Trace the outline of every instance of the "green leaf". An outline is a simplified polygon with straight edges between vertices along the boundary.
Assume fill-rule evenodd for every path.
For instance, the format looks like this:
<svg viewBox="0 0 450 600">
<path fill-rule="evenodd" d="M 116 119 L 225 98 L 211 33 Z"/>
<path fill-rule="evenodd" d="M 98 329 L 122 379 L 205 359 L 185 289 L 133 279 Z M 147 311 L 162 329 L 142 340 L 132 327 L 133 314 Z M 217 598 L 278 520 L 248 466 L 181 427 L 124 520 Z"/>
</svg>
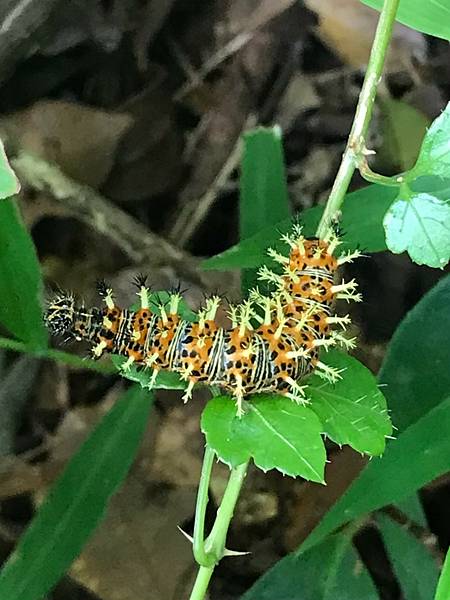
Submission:
<svg viewBox="0 0 450 600">
<path fill-rule="evenodd" d="M 422 142 L 427 131 L 430 121 L 424 114 L 412 106 L 403 101 L 385 97 L 381 102 L 383 117 L 382 125 L 383 129 L 383 143 L 377 154 L 377 165 L 379 161 L 389 167 L 401 171 L 407 171 L 413 167 L 419 154 Z"/>
<path fill-rule="evenodd" d="M 138 387 L 133 387 L 123 396 L 103 419 L 67 466 L 64 472 L 52 489 L 0 574 L 0 597 L 10 600 L 39 600 L 51 590 L 76 557 L 104 514 L 109 499 L 125 476 L 134 457 L 145 429 L 148 415 L 152 403 L 149 394 Z"/>
<path fill-rule="evenodd" d="M 422 147 L 416 164 L 409 178 L 415 178 L 426 175 L 435 175 L 444 178 L 450 178 L 450 102 L 441 115 L 434 120 L 423 140 Z"/>
<path fill-rule="evenodd" d="M 22 342 L 8 338 L 0 337 L 0 349 L 4 348 L 15 352 L 28 354 L 40 358 L 45 358 L 63 363 L 75 369 L 86 370 L 91 370 L 104 375 L 110 375 L 116 373 L 115 367 L 109 362 L 86 360 L 79 356 L 51 348 L 41 349 L 31 348 L 26 344 Z"/>
<path fill-rule="evenodd" d="M 393 423 L 400 432 L 416 421 L 444 399 L 448 395 L 450 388 L 450 310 L 450 274 L 430 290 L 413 309 L 408 313 L 396 331 L 390 343 L 379 374 L 379 380 L 387 400 Z"/>
<path fill-rule="evenodd" d="M 397 16 L 397 20 L 402 23 L 421 32 L 445 39 L 450 40 L 450 6 L 446 0 L 400 0 Z M 383 4 L 383 0 L 361 0 L 367 5 L 380 10 Z"/>
<path fill-rule="evenodd" d="M 379 514 L 376 519 L 389 557 L 394 569 L 397 578 L 403 592 L 403 597 L 409 600 L 429 600 L 431 592 L 436 588 L 439 572 L 436 562 L 422 542 L 403 527 L 385 515 Z"/>
<path fill-rule="evenodd" d="M 322 423 L 324 433 L 335 442 L 341 445 L 348 444 L 357 451 L 374 455 L 382 454 L 385 447 L 385 437 L 392 433 L 392 426 L 387 412 L 386 401 L 378 387 L 375 378 L 368 369 L 355 359 L 345 354 L 330 350 L 324 356 L 324 363 L 343 370 L 342 379 L 334 384 L 325 382 L 316 375 L 309 378 L 307 394 L 311 401 L 311 408 L 318 416 Z"/>
<path fill-rule="evenodd" d="M 41 304 L 42 283 L 39 265 L 32 240 L 25 229 L 13 200 L 5 200 L 0 203 L 0 322 L 15 336 L 33 348 L 45 348 L 47 344 L 47 333 L 43 324 Z"/>
<path fill-rule="evenodd" d="M 450 469 L 450 407 L 450 398 L 448 398 L 399 435 L 396 441 L 388 445 L 382 458 L 373 458 L 346 492 L 325 516 L 299 549 L 305 550 L 319 543 L 330 533 L 345 523 L 389 504 L 394 503 L 409 496 L 425 484 L 446 472 Z"/>
<path fill-rule="evenodd" d="M 245 134 L 243 141 L 243 153 L 241 165 L 240 190 L 240 240 L 247 239 L 269 225 L 289 217 L 289 204 L 280 128 L 276 126 L 269 128 L 260 127 Z M 244 293 L 257 284 L 257 272 L 249 269 L 242 274 L 242 288 Z"/>
<path fill-rule="evenodd" d="M 153 371 L 154 370 L 140 366 L 133 365 L 126 371 L 121 370 L 121 366 L 128 360 L 126 356 L 112 355 L 111 358 L 112 362 L 123 377 L 131 381 L 139 383 L 144 388 L 148 390 L 153 389 L 171 389 L 182 390 L 187 387 L 186 381 L 181 380 L 179 375 L 176 372 L 162 371 L 157 375 L 154 385 L 151 385 L 151 379 Z"/>
<path fill-rule="evenodd" d="M 240 600 L 378 600 L 379 597 L 373 582 L 345 532 L 329 538 L 322 544 L 299 556 L 291 554 L 281 560 L 272 568 L 264 574 Z"/>
<path fill-rule="evenodd" d="M 350 249 L 361 248 L 367 252 L 376 252 L 386 250 L 385 234 L 382 224 L 384 215 L 397 195 L 397 189 L 379 185 L 372 185 L 346 195 L 342 213 L 343 249 Z M 240 268 L 255 268 L 267 263 L 267 247 L 272 246 L 286 253 L 286 248 L 280 241 L 281 234 L 290 230 L 292 226 L 292 219 L 287 219 L 264 229 L 250 238 L 243 241 L 222 253 L 203 262 L 201 266 L 205 269 L 217 269 L 222 270 Z M 324 208 L 317 206 L 302 212 L 300 218 L 306 236 L 314 236 Z"/>
<path fill-rule="evenodd" d="M 439 580 L 434 600 L 448 600 L 450 597 L 450 549 L 447 553 L 446 557 Z"/>
<path fill-rule="evenodd" d="M 240 205 L 240 240 L 245 239 L 260 230 L 289 216 L 289 205 L 280 128 L 276 126 L 268 128 L 259 127 L 246 133 L 243 140 L 243 153 L 241 166 L 240 189 L 241 198 Z"/>
<path fill-rule="evenodd" d="M 0 139 L 0 199 L 5 199 L 16 194 L 20 191 L 20 184 L 14 172 L 9 164 L 2 141 Z"/>
<path fill-rule="evenodd" d="M 406 199 L 399 197 L 394 202 L 385 215 L 384 224 L 388 248 L 393 252 L 398 254 L 407 251 L 413 261 L 420 265 L 424 264 L 436 268 L 443 268 L 450 259 L 450 203 L 441 200 L 429 194 L 422 193 L 413 195 Z"/>
<path fill-rule="evenodd" d="M 202 414 L 201 427 L 209 445 L 222 461 L 233 467 L 243 463 L 252 457 L 256 465 L 264 471 L 275 468 L 283 473 L 293 476 L 301 476 L 309 480 L 324 483 L 323 475 L 326 456 L 321 434 L 322 426 L 317 417 L 311 409 L 296 404 L 288 398 L 275 395 L 259 395 L 253 397 L 246 405 L 246 412 L 240 419 L 236 414 L 235 400 L 227 396 L 216 397 L 208 403 Z"/>
<path fill-rule="evenodd" d="M 428 527 L 427 521 L 426 517 L 419 494 L 415 494 L 411 496 L 396 502 L 396 507 L 413 522 L 425 528 Z"/>
</svg>

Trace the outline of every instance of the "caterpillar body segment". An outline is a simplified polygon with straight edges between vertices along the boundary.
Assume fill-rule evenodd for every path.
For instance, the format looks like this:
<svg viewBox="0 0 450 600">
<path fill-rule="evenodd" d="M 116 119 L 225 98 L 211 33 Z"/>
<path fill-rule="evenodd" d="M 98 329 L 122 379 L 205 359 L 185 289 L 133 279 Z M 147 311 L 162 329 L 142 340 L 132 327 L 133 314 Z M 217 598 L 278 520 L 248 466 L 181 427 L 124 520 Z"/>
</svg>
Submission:
<svg viewBox="0 0 450 600">
<path fill-rule="evenodd" d="M 136 312 L 116 307 L 112 291 L 104 286 L 102 293 L 105 307 L 88 309 L 77 307 L 72 295 L 58 295 L 49 304 L 45 317 L 49 329 L 56 334 L 68 334 L 78 340 L 85 339 L 91 343 L 93 355 L 97 357 L 108 351 L 128 357 L 123 369 L 137 363 L 153 370 L 153 381 L 159 371 L 168 370 L 178 373 L 189 384 L 183 399 L 188 400 L 196 383 L 219 386 L 235 397 L 240 414 L 243 409 L 243 398 L 261 392 L 275 392 L 286 395 L 298 402 L 306 402 L 304 387 L 297 382 L 313 371 L 328 381 L 336 381 L 340 376 L 339 372 L 319 360 L 319 350 L 339 344 L 350 349 L 354 342 L 346 339 L 342 333 L 350 322 L 349 316 L 334 316 L 333 309 L 336 298 L 359 301 L 354 280 L 348 283 L 336 279 L 340 259 L 333 254 L 340 241 L 332 232 L 326 240 L 305 239 L 297 226 L 291 233 L 282 237 L 290 249 L 286 258 L 270 249 L 269 254 L 281 269 L 281 275 L 265 267 L 260 272 L 260 280 L 270 281 L 275 290 L 266 297 L 257 290 L 252 290 L 250 298 L 230 309 L 231 326 L 228 330 L 218 326 L 215 317 L 221 300 L 215 296 L 207 300 L 205 307 L 198 312 L 198 323 L 187 322 L 177 314 L 180 294 L 175 292 L 157 314 L 151 310 L 147 289 L 143 280 L 138 291 L 141 307 Z M 348 262 L 355 257 L 354 253 L 341 262 Z"/>
</svg>

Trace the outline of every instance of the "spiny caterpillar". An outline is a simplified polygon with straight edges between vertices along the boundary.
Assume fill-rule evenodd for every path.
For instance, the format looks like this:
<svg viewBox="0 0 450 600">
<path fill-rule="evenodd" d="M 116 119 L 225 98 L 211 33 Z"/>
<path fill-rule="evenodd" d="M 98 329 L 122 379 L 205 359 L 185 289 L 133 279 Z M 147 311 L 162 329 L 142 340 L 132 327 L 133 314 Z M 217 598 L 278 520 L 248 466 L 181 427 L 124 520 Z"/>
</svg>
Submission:
<svg viewBox="0 0 450 600">
<path fill-rule="evenodd" d="M 160 304 L 158 314 L 150 309 L 149 291 L 143 278 L 139 282 L 140 309 L 134 311 L 121 309 L 115 304 L 112 290 L 103 285 L 100 291 L 106 307 L 88 309 L 76 305 L 73 295 L 59 294 L 50 302 L 45 317 L 49 329 L 55 334 L 68 334 L 78 340 L 88 340 L 92 345 L 93 357 L 98 358 L 106 351 L 129 357 L 121 368 L 126 371 L 134 363 L 152 369 L 151 384 L 160 370 L 169 370 L 178 373 L 188 384 L 183 399 L 188 400 L 196 383 L 218 386 L 230 392 L 236 398 L 238 415 L 243 414 L 243 399 L 252 393 L 275 392 L 288 396 L 296 402 L 306 403 L 305 388 L 297 382 L 313 371 L 332 383 L 341 377 L 339 371 L 319 360 L 319 350 L 339 344 L 350 350 L 354 345 L 354 340 L 345 338 L 342 333 L 350 322 L 350 317 L 333 315 L 335 299 L 361 301 L 356 282 L 336 282 L 336 273 L 339 266 L 359 256 L 357 251 L 335 257 L 334 253 L 340 242 L 333 230 L 323 239 L 307 239 L 302 235 L 300 226 L 294 226 L 292 232 L 281 237 L 291 250 L 287 257 L 269 248 L 268 255 L 281 266 L 281 275 L 262 266 L 258 279 L 270 283 L 274 289 L 269 295 L 263 295 L 256 289 L 251 291 L 248 299 L 230 309 L 231 328 L 227 329 L 218 326 L 215 319 L 221 300 L 216 296 L 209 298 L 198 314 L 198 322 L 192 323 L 178 316 L 180 293 L 172 293 L 167 304 Z"/>
</svg>

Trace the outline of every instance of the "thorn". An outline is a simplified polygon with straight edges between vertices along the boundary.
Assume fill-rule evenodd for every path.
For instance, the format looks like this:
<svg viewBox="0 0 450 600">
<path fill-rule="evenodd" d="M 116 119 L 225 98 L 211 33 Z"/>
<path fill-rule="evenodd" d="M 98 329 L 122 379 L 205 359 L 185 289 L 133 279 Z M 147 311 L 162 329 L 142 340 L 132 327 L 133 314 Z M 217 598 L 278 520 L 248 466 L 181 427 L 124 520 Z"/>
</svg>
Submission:
<svg viewBox="0 0 450 600">
<path fill-rule="evenodd" d="M 191 536 L 187 533 L 178 525 L 177 524 L 177 528 L 188 541 L 193 544 L 193 537 Z"/>
<path fill-rule="evenodd" d="M 223 552 L 223 557 L 230 557 L 243 556 L 251 554 L 251 552 L 249 551 L 236 551 L 225 548 Z"/>
</svg>

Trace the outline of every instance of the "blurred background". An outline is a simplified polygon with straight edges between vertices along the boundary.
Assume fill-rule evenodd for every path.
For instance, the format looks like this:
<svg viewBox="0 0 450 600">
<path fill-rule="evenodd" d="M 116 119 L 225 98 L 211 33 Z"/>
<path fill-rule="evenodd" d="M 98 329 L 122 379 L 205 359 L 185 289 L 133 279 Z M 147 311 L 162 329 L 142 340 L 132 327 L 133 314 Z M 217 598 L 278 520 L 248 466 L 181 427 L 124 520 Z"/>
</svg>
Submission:
<svg viewBox="0 0 450 600">
<path fill-rule="evenodd" d="M 354 0 L 2 0 L 0 4 L 0 132 L 22 184 L 19 206 L 36 246 L 48 287 L 60 286 L 95 302 L 95 279 L 106 277 L 125 306 L 135 300 L 131 280 L 137 272 L 148 272 L 153 289 L 167 289 L 180 281 L 190 307 L 196 308 L 206 292 L 217 291 L 239 299 L 239 273 L 201 272 L 201 258 L 214 255 L 238 241 L 239 137 L 255 124 L 279 124 L 282 128 L 292 212 L 326 201 L 349 133 L 378 14 Z M 175 526 L 191 531 L 204 442 L 197 423 L 207 395 L 200 392 L 184 407 L 177 392 L 159 392 L 146 440 L 127 480 L 111 504 L 107 518 L 51 598 L 55 600 L 168 600 L 185 598 L 196 572 L 190 546 Z M 14 410 L 6 411 L 0 427 L 0 555 L 6 557 L 55 478 L 83 439 L 124 389 L 116 376 L 107 377 L 54 363 L 4 353 L 0 356 L 1 402 L 14 402 Z M 248 556 L 222 561 L 212 582 L 211 599 L 235 600 L 275 561 L 297 547 L 362 467 L 365 459 L 348 449 L 329 448 L 333 459 L 328 468 L 326 487 L 251 470 L 228 538 L 230 548 L 252 552 Z M 450 52 L 448 43 L 397 25 L 367 145 L 378 153 L 370 160 L 373 169 L 388 175 L 408 169 L 414 163 L 424 132 L 450 98 Z M 359 328 L 358 357 L 376 373 L 391 335 L 403 316 L 443 273 L 412 264 L 408 257 L 383 253 L 360 260 L 354 270 L 366 299 L 354 316 Z M 450 498 L 450 482 L 446 476 L 421 492 L 430 527 L 414 531 L 437 554 L 450 543 L 450 521 L 445 516 Z M 384 599 L 400 599 L 397 585 L 377 532 L 368 525 L 358 536 L 358 546 Z M 209 508 L 212 519 L 229 470 L 220 463 L 215 470 Z M 351 190 L 365 185 L 356 175 Z"/>
</svg>

